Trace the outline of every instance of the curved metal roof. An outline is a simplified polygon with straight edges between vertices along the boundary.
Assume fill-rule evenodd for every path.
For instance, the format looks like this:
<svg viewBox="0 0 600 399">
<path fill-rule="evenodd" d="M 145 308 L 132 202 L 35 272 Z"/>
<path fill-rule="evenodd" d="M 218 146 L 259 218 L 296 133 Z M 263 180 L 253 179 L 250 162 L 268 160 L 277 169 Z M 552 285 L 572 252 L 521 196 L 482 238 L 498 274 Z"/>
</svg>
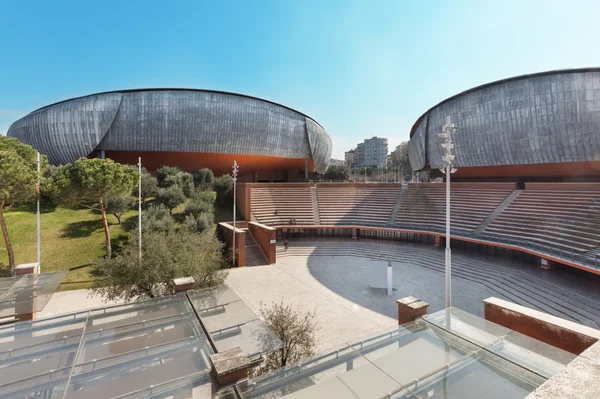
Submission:
<svg viewBox="0 0 600 399">
<path fill-rule="evenodd" d="M 413 125 L 410 132 L 410 137 L 412 137 L 421 120 L 432 110 L 437 107 L 456 98 L 475 91 L 491 86 L 513 81 L 535 77 L 565 73 L 600 72 L 600 67 L 589 67 L 587 68 L 581 68 L 563 69 L 546 71 L 529 74 L 519 75 L 513 77 L 502 79 L 479 85 L 461 92 L 445 99 L 430 108 L 421 115 Z"/>
<path fill-rule="evenodd" d="M 457 168 L 465 167 L 519 165 L 600 161 L 600 68 L 584 68 L 544 72 L 514 77 L 478 86 L 451 97 L 432 107 L 419 118 L 411 129 L 411 139 L 409 145 L 409 159 L 413 168 L 418 171 L 429 164 L 432 169 L 442 168 L 441 140 L 438 135 L 448 117 L 460 129 L 454 140 L 456 158 L 454 163 Z"/>
<path fill-rule="evenodd" d="M 172 91 L 195 92 L 201 92 L 237 96 L 269 103 L 280 107 L 285 108 L 311 119 L 322 127 L 316 120 L 305 114 L 293 108 L 274 101 L 240 93 L 217 90 L 209 89 L 178 88 L 177 88 L 140 88 L 136 89 L 112 90 L 74 97 L 67 99 L 58 101 L 39 108 L 29 113 L 30 114 L 49 107 L 73 100 L 94 96 L 106 94 L 123 93 L 148 92 L 151 91 Z"/>
<path fill-rule="evenodd" d="M 8 135 L 16 137 L 47 155 L 53 164 L 68 163 L 97 150 L 139 152 L 179 152 L 257 155 L 301 159 L 312 159 L 317 172 L 324 173 L 328 167 L 332 146 L 331 139 L 321 125 L 306 115 L 283 105 L 255 97 L 213 90 L 175 89 L 138 89 L 98 93 L 62 101 L 37 109 L 14 123 L 9 129 Z"/>
</svg>

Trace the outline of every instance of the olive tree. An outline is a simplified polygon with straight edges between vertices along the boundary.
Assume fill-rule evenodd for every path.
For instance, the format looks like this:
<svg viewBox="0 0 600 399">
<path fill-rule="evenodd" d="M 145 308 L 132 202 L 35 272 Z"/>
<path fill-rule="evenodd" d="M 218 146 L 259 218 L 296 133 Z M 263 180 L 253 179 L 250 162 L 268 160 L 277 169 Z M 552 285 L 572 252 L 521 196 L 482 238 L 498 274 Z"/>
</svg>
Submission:
<svg viewBox="0 0 600 399">
<path fill-rule="evenodd" d="M 173 186 L 163 188 L 159 188 L 156 198 L 158 202 L 166 207 L 172 215 L 173 209 L 186 201 L 186 197 L 182 189 L 177 185 L 171 185 Z"/>
<path fill-rule="evenodd" d="M 195 185 L 204 190 L 211 188 L 214 181 L 214 174 L 212 170 L 207 168 L 197 169 L 193 171 L 193 177 Z"/>
<path fill-rule="evenodd" d="M 37 153 L 31 146 L 20 143 L 16 138 L 11 138 L 0 135 L 0 227 L 8 255 L 8 259 L 11 275 L 14 275 L 15 265 L 15 258 L 3 212 L 5 206 L 18 202 L 30 201 L 36 198 L 37 170 Z M 40 168 L 42 175 L 47 167 L 47 156 L 41 156 L 41 163 Z"/>
<path fill-rule="evenodd" d="M 216 197 L 217 201 L 221 204 L 225 203 L 229 194 L 233 188 L 233 177 L 227 174 L 216 178 L 214 180 L 213 188 L 216 193 Z"/>
<path fill-rule="evenodd" d="M 143 203 L 150 197 L 154 197 L 157 193 L 158 187 L 158 183 L 157 178 L 153 176 L 148 172 L 146 168 L 142 168 L 141 183 L 141 198 Z M 137 185 L 134 190 L 133 195 L 137 197 L 139 196 L 138 187 Z M 130 167 L 138 174 L 138 167 Z"/>
<path fill-rule="evenodd" d="M 112 254 L 109 226 L 106 217 L 111 198 L 123 197 L 131 194 L 138 179 L 137 173 L 127 166 L 120 164 L 108 159 L 94 159 L 80 158 L 72 164 L 61 166 L 55 175 L 53 188 L 57 200 L 64 204 L 74 206 L 82 206 L 100 212 L 102 223 L 104 229 L 107 258 L 111 258 Z"/>
<path fill-rule="evenodd" d="M 132 234 L 129 241 L 124 247 L 122 253 L 111 259 L 100 259 L 94 265 L 94 272 L 98 277 L 94 283 L 93 292 L 107 300 L 122 299 L 126 301 L 157 297 L 171 293 L 174 288 L 172 279 L 192 276 L 196 283 L 194 288 L 203 288 L 222 284 L 227 276 L 228 271 L 224 268 L 223 247 L 212 232 L 201 234 L 195 234 L 182 230 L 177 232 L 166 233 L 151 231 L 143 234 L 142 245 L 142 260 L 139 260 L 137 234 Z"/>
<path fill-rule="evenodd" d="M 106 208 L 107 213 L 114 215 L 116 219 L 117 217 L 118 224 L 121 224 L 121 218 L 128 210 L 132 208 L 136 201 L 129 195 L 124 196 L 120 196 L 114 197 L 108 199 L 108 204 Z"/>
<path fill-rule="evenodd" d="M 269 328 L 283 343 L 282 348 L 266 355 L 265 361 L 259 372 L 260 374 L 275 370 L 290 364 L 296 363 L 315 354 L 318 340 L 317 335 L 319 329 L 315 321 L 316 312 L 303 312 L 298 309 L 294 308 L 289 304 L 284 304 L 283 300 L 279 303 L 274 303 L 269 307 L 263 307 L 261 303 L 260 315 Z M 266 336 L 259 336 L 258 339 L 268 341 L 270 337 Z"/>
</svg>

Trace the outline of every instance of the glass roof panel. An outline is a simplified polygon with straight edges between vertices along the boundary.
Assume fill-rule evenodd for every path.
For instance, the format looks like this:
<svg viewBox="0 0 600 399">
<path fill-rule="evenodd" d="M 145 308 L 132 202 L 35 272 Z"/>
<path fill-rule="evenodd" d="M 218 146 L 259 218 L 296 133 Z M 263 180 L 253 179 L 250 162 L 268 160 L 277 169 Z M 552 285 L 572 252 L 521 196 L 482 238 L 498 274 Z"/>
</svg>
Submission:
<svg viewBox="0 0 600 399">
<path fill-rule="evenodd" d="M 436 370 L 420 379 L 407 385 L 408 389 L 417 397 L 421 398 L 426 397 L 431 399 L 460 398 L 466 397 L 492 399 L 521 398 L 525 397 L 547 379 L 541 377 L 482 349 L 477 352 L 469 355 L 456 362 L 449 367 Z"/>
<path fill-rule="evenodd" d="M 36 274 L 30 274 L 0 279 L 0 319 L 8 318 L 42 311 L 66 275 L 68 271 L 59 271 L 59 272 Z"/>
<path fill-rule="evenodd" d="M 507 359 L 523 366 L 545 377 L 549 377 L 557 373 L 576 357 L 575 355 L 507 328 L 468 313 L 456 308 L 449 308 L 425 317 L 425 321 L 451 332 Z"/>
<path fill-rule="evenodd" d="M 499 334 L 511 331 L 484 321 L 472 319 L 460 312 L 448 312 L 452 330 L 448 331 L 428 321 L 420 320 L 365 338 L 301 363 L 237 385 L 242 398 L 305 398 L 326 396 L 332 398 L 357 397 L 362 399 L 388 397 L 401 398 L 481 397 L 486 398 L 523 398 L 546 380 L 545 376 L 514 363 L 491 350 L 491 343 L 509 345 L 513 342 Z M 458 331 L 469 330 L 467 322 L 478 327 L 476 332 L 468 331 L 467 337 L 460 337 Z M 486 346 L 473 342 L 468 338 L 473 338 Z"/>
<path fill-rule="evenodd" d="M 497 342 L 503 337 L 513 331 L 502 326 L 466 312 L 454 307 L 450 307 L 427 316 L 425 320 L 443 329 L 453 333 L 478 345 L 483 346 L 488 346 Z"/>
<path fill-rule="evenodd" d="M 214 353 L 193 310 L 185 296 L 160 299 L 146 302 L 114 306 L 27 322 L 17 323 L 0 328 L 0 393 L 9 393 L 9 397 L 23 397 L 27 396 L 80 398 L 121 397 L 167 397 L 179 392 L 205 393 L 208 398 L 214 389 L 210 375 L 209 356 Z"/>
<path fill-rule="evenodd" d="M 281 348 L 284 344 L 251 309 L 228 286 L 224 285 L 219 287 L 187 292 L 187 295 L 216 348 L 220 352 L 237 347 L 241 348 L 247 356 L 254 357 Z"/>
<path fill-rule="evenodd" d="M 549 378 L 563 369 L 573 360 L 578 356 L 520 333 L 513 331 L 499 342 L 487 349 L 507 359 L 525 367 L 547 378 Z"/>
<path fill-rule="evenodd" d="M 265 323 L 258 319 L 256 319 L 245 323 L 215 332 L 209 333 L 219 353 L 232 348 L 240 347 L 245 354 L 251 358 L 281 348 L 283 345 L 282 341 L 275 335 Z"/>
</svg>

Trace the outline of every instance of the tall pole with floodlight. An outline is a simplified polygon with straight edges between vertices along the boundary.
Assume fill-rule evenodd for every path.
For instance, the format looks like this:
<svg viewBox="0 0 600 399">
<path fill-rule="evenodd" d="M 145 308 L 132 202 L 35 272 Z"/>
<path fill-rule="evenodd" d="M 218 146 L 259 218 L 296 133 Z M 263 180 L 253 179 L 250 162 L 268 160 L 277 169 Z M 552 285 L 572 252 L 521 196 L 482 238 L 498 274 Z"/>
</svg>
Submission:
<svg viewBox="0 0 600 399">
<path fill-rule="evenodd" d="M 452 134 L 457 133 L 457 129 L 454 123 L 448 123 L 443 127 L 443 131 L 439 135 L 443 141 L 441 145 L 444 150 L 444 154 L 442 157 L 444 167 L 441 171 L 446 174 L 446 238 L 445 261 L 445 307 L 447 308 L 451 306 L 451 259 L 450 236 L 450 175 L 456 171 L 452 166 L 455 156 L 453 152 L 454 145 L 452 139 Z"/>
<path fill-rule="evenodd" d="M 40 179 L 41 165 L 40 154 L 41 153 L 37 152 L 37 161 L 36 159 L 37 167 L 37 173 L 36 192 L 37 202 L 36 225 L 36 242 L 37 240 L 36 249 L 36 257 L 37 265 L 36 269 L 37 274 L 41 274 L 41 232 L 40 209 Z"/>
<path fill-rule="evenodd" d="M 233 170 L 233 187 L 234 191 L 233 198 L 233 250 L 233 266 L 235 266 L 236 260 L 236 185 L 238 173 L 238 164 L 234 159 Z"/>
<path fill-rule="evenodd" d="M 141 265 L 142 253 L 142 169 L 141 156 L 138 159 L 138 256 Z"/>
</svg>

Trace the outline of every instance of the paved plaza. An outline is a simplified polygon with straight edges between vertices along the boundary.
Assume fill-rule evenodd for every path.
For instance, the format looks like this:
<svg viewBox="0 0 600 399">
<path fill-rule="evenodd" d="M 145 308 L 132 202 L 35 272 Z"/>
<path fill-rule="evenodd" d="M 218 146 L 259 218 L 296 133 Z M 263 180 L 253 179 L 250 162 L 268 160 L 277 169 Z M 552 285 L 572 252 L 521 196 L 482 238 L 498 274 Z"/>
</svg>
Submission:
<svg viewBox="0 0 600 399">
<path fill-rule="evenodd" d="M 231 269 L 226 283 L 258 314 L 261 307 L 282 300 L 302 310 L 314 310 L 320 327 L 318 351 L 328 349 L 396 325 L 396 298 L 413 295 L 430 303 L 430 313 L 444 308 L 444 250 L 426 244 L 379 240 L 361 240 L 322 238 L 317 240 L 309 239 L 290 239 L 290 248 L 286 253 L 279 247 L 277 264 L 273 265 Z M 600 282 L 559 270 L 545 271 L 526 263 L 459 250 L 453 250 L 453 306 L 483 317 L 483 300 L 491 296 L 498 297 L 593 327 L 600 326 Z M 56 293 L 38 317 L 43 317 L 106 305 L 100 297 L 92 296 L 85 290 Z M 392 260 L 394 296 L 387 296 L 385 290 L 369 288 L 369 280 L 373 260 Z"/>
</svg>

